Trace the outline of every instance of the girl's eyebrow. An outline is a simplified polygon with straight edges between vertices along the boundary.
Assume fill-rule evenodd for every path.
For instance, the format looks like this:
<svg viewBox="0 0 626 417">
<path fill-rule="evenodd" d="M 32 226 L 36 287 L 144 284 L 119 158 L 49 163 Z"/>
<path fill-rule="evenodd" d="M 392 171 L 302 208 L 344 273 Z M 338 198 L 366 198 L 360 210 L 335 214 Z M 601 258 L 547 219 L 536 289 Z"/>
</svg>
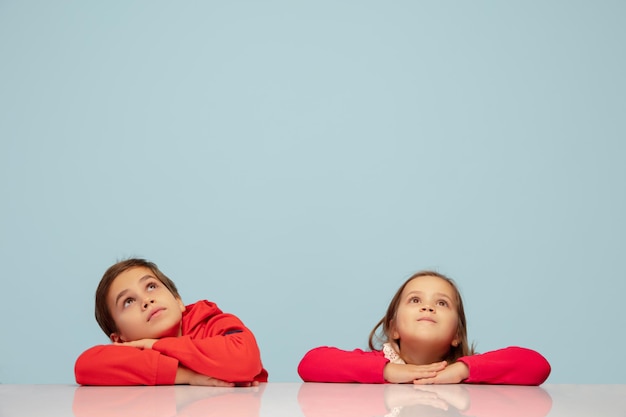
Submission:
<svg viewBox="0 0 626 417">
<path fill-rule="evenodd" d="M 125 289 L 121 291 L 120 292 L 120 293 L 116 296 L 114 305 L 117 305 L 119 301 L 129 290 L 130 289 Z M 141 277 L 138 282 L 140 283 L 145 280 L 151 278 L 155 278 L 151 275 L 146 275 L 142 277 Z"/>
<path fill-rule="evenodd" d="M 437 292 L 433 295 L 437 297 L 445 298 L 451 301 L 453 300 L 453 298 L 446 294 L 441 292 Z M 415 290 L 408 293 L 407 296 L 414 295 L 423 295 L 424 293 L 423 291 Z"/>
<path fill-rule="evenodd" d="M 448 295 L 446 295 L 448 294 L 438 292 L 438 293 L 434 294 L 443 298 L 446 298 L 450 300 L 454 299 Z"/>
</svg>

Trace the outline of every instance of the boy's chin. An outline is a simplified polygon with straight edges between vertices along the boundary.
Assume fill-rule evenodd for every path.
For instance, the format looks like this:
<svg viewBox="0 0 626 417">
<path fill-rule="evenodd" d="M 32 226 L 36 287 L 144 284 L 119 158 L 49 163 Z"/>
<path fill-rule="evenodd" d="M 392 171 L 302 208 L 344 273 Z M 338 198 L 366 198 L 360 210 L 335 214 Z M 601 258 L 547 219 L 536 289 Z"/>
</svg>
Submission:
<svg viewBox="0 0 626 417">
<path fill-rule="evenodd" d="M 175 327 L 165 330 L 161 332 L 155 332 L 150 336 L 145 338 L 155 339 L 159 339 L 167 337 L 178 337 L 179 335 L 179 326 L 175 326 Z"/>
</svg>

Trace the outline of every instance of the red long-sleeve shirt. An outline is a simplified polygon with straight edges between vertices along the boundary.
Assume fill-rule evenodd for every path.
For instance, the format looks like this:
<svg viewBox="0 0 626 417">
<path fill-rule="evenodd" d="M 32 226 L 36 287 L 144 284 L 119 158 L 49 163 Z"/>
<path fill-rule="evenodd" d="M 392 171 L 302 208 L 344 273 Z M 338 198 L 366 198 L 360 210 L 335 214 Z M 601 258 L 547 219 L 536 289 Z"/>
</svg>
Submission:
<svg viewBox="0 0 626 417">
<path fill-rule="evenodd" d="M 342 350 L 334 347 L 322 346 L 311 350 L 305 354 L 298 367 L 298 373 L 305 382 L 379 383 L 386 383 L 383 374 L 384 367 L 389 361 L 384 355 L 382 351 L 365 351 L 358 349 L 351 351 Z M 551 368 L 547 360 L 536 351 L 520 347 L 506 348 L 459 358 L 458 361 L 465 363 L 469 369 L 469 377 L 462 382 L 467 383 L 505 384 L 522 385 L 539 385 L 545 381 L 550 374 Z"/>
<path fill-rule="evenodd" d="M 175 383 L 177 369 L 180 364 L 198 373 L 226 381 L 234 382 L 267 381 L 268 373 L 262 366 L 259 349 L 253 334 L 235 315 L 223 313 L 214 303 L 204 300 L 187 306 L 182 317 L 182 335 L 178 337 L 167 337 L 158 340 L 151 349 L 140 349 L 128 346 L 106 345 L 95 346 L 82 353 L 78 358 L 75 365 L 76 382 L 83 385 L 167 385 Z"/>
</svg>

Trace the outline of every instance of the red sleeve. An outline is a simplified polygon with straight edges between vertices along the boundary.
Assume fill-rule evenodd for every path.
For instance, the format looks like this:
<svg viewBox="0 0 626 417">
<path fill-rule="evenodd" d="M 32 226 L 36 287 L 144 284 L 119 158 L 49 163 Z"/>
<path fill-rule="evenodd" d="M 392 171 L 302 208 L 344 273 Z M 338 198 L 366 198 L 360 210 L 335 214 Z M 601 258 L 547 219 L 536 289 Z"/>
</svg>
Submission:
<svg viewBox="0 0 626 417">
<path fill-rule="evenodd" d="M 262 366 L 259 348 L 251 331 L 236 317 L 230 314 L 218 314 L 207 321 L 206 325 L 190 334 L 179 337 L 171 337 L 158 340 L 153 346 L 153 350 L 180 361 L 182 365 L 196 372 L 226 381 L 237 382 L 246 382 L 255 380 L 261 382 L 267 382 L 267 375 Z"/>
<path fill-rule="evenodd" d="M 383 372 L 385 365 L 389 362 L 380 351 L 365 351 L 358 349 L 347 351 L 332 347 L 324 346 L 315 348 L 306 353 L 300 362 L 298 368 L 298 373 L 305 382 L 330 382 L 353 383 L 385 383 Z"/>
<path fill-rule="evenodd" d="M 520 347 L 507 347 L 507 348 L 460 358 L 459 361 L 465 363 L 469 369 L 469 377 L 462 382 L 467 383 L 507 384 L 516 385 L 540 385 L 547 379 L 551 371 L 550 364 L 542 355 L 535 351 Z"/>
<path fill-rule="evenodd" d="M 77 384 L 86 385 L 161 385 L 174 384 L 178 367 L 178 360 L 165 356 L 154 350 L 141 350 L 133 347 L 112 345 L 98 345 L 87 350 L 78 357 L 75 366 L 75 376 Z"/>
</svg>

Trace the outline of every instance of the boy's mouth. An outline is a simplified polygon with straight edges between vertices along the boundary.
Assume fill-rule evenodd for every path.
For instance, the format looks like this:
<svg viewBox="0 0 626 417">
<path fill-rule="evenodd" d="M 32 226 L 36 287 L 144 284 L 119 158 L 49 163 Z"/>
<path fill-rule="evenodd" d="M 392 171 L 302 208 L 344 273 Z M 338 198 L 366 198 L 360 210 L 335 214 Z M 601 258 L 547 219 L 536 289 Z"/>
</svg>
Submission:
<svg viewBox="0 0 626 417">
<path fill-rule="evenodd" d="M 154 316 L 158 315 L 161 311 L 165 310 L 166 309 L 162 307 L 158 307 L 154 309 L 150 314 L 147 321 L 149 322 Z"/>
</svg>

